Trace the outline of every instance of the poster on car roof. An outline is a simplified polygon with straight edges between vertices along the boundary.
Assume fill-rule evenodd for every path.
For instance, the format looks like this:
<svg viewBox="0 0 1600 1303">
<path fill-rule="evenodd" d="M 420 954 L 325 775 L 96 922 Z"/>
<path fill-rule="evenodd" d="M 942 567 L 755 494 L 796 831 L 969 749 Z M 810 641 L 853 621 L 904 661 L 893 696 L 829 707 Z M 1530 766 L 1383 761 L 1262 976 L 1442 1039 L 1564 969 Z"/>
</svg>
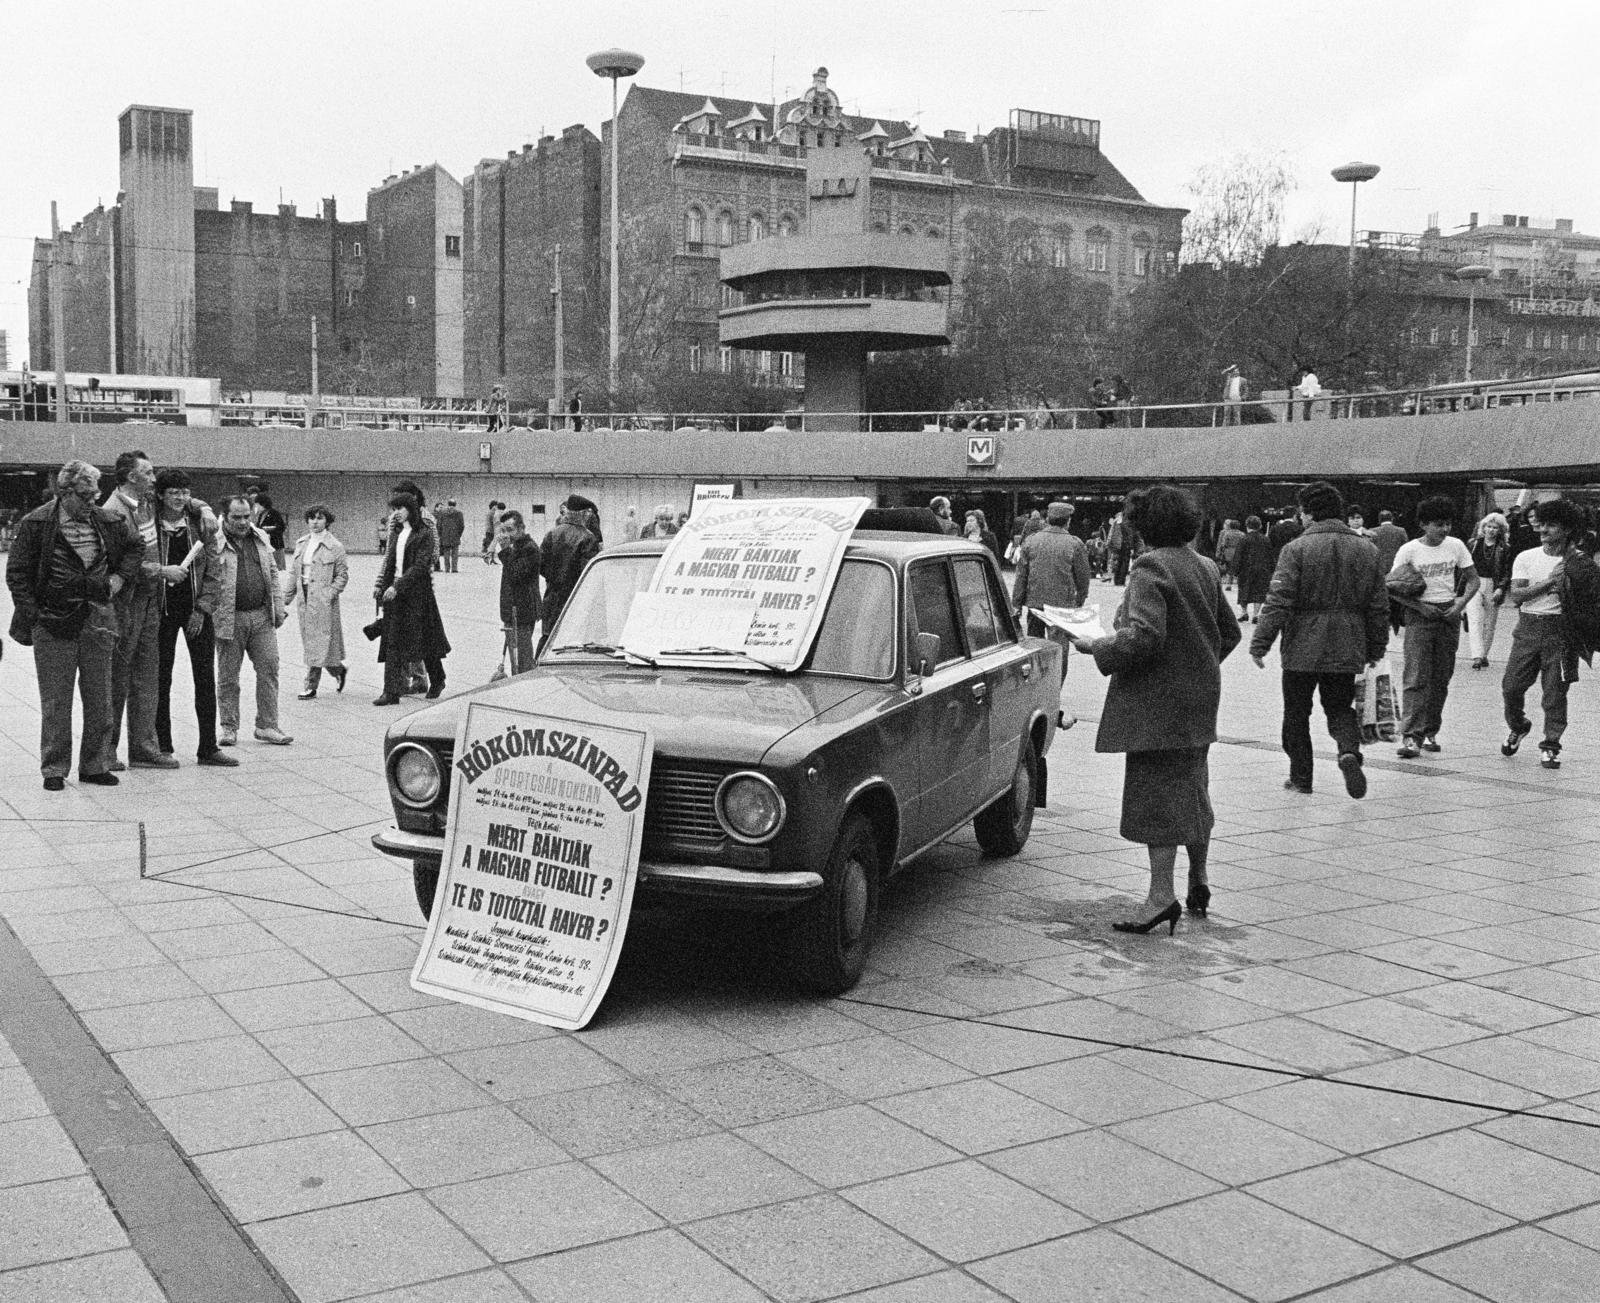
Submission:
<svg viewBox="0 0 1600 1303">
<path fill-rule="evenodd" d="M 650 731 L 612 727 L 469 701 L 453 753 L 445 844 L 433 908 L 411 981 L 421 992 L 573 1031 L 587 1025 L 602 1002 L 623 944 L 636 882 L 653 747 Z"/>
<path fill-rule="evenodd" d="M 636 602 L 620 640 L 624 649 L 660 662 L 737 664 L 754 663 L 784 672 L 798 669 L 810 652 L 852 532 L 870 500 L 862 497 L 810 499 L 732 499 L 704 501 L 673 538 L 656 569 L 645 600 Z"/>
</svg>

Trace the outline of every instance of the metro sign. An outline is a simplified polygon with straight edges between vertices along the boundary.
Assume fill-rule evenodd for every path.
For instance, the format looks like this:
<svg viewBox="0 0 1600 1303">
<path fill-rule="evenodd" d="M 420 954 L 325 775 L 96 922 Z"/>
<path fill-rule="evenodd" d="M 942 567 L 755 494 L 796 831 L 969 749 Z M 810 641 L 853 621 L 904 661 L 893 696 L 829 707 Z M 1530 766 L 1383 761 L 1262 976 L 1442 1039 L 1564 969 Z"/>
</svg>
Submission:
<svg viewBox="0 0 1600 1303">
<path fill-rule="evenodd" d="M 995 467 L 997 455 L 997 441 L 993 434 L 969 435 L 967 439 L 967 467 Z"/>
</svg>

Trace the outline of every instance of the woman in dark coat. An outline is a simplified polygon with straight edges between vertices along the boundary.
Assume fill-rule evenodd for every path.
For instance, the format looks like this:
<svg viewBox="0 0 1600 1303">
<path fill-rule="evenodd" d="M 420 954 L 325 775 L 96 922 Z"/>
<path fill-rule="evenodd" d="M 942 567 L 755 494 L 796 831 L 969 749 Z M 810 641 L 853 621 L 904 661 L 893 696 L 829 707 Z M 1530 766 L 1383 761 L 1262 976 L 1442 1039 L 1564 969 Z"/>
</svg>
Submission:
<svg viewBox="0 0 1600 1303">
<path fill-rule="evenodd" d="M 1246 521 L 1246 531 L 1237 548 L 1236 562 L 1238 582 L 1237 595 L 1239 623 L 1256 619 L 1269 590 L 1274 567 L 1271 544 L 1263 532 L 1261 518 L 1252 514 Z"/>
<path fill-rule="evenodd" d="M 964 535 L 973 541 L 978 542 L 989 549 L 999 563 L 1004 564 L 1004 554 L 994 532 L 988 527 L 985 514 L 980 508 L 966 512 Z"/>
<path fill-rule="evenodd" d="M 378 658 L 385 666 L 383 691 L 373 705 L 397 705 L 407 688 L 407 663 L 420 659 L 427 669 L 429 684 L 426 695 L 430 698 L 441 696 L 445 683 L 443 659 L 451 650 L 433 591 L 432 568 L 439 549 L 435 525 L 423 518 L 416 496 L 398 492 L 390 498 L 391 517 L 384 562 L 373 594 L 384 612 Z"/>
<path fill-rule="evenodd" d="M 1187 903 L 1191 915 L 1205 916 L 1210 896 L 1206 867 L 1214 816 L 1209 799 L 1207 753 L 1215 739 L 1221 688 L 1220 663 L 1241 639 L 1215 564 L 1189 547 L 1201 522 L 1198 509 L 1187 493 L 1173 485 L 1156 485 L 1127 495 L 1125 517 L 1142 535 L 1150 549 L 1133 564 L 1112 636 L 1094 639 L 1068 636 L 1111 679 L 1096 740 L 1096 751 L 1127 753 L 1120 835 L 1148 847 L 1150 878 L 1147 898 L 1137 919 L 1113 924 L 1118 931 L 1146 933 L 1164 921 L 1172 932 L 1181 913 L 1172 882 L 1177 846 L 1186 846 L 1189 868 Z"/>
</svg>

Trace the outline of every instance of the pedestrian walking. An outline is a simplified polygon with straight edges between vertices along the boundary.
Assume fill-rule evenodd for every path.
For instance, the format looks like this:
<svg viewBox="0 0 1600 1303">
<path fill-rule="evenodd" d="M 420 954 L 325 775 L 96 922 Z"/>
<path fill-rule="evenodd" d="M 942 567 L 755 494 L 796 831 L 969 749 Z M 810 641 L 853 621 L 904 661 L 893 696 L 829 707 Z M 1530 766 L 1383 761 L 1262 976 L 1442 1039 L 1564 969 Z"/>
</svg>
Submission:
<svg viewBox="0 0 1600 1303">
<path fill-rule="evenodd" d="M 82 728 L 78 757 L 79 782 L 112 787 L 120 781 L 108 769 L 112 716 L 112 661 L 118 626 L 115 598 L 139 577 L 145 544 L 121 516 L 96 506 L 101 472 L 89 463 L 74 458 L 57 471 L 54 498 L 22 517 L 8 555 L 5 578 L 14 608 L 9 631 L 15 643 L 33 648 L 41 711 L 40 765 L 45 791 L 62 791 L 71 766 L 74 687 L 82 705 Z"/>
<path fill-rule="evenodd" d="M 1562 498 L 1540 503 L 1536 512 L 1541 548 L 1518 554 L 1512 565 L 1509 595 L 1519 614 L 1502 683 L 1505 717 L 1509 732 L 1501 749 L 1504 756 L 1514 756 L 1533 726 L 1524 708 L 1526 693 L 1535 681 L 1540 682 L 1544 730 L 1539 746 L 1543 768 L 1561 768 L 1562 739 L 1568 723 L 1568 691 L 1578 677 L 1578 658 L 1590 659 L 1595 648 L 1591 630 L 1585 630 L 1579 618 L 1582 606 L 1589 603 L 1591 618 L 1600 609 L 1594 559 L 1572 546 L 1586 526 L 1582 509 Z"/>
<path fill-rule="evenodd" d="M 1248 650 L 1256 667 L 1265 668 L 1265 656 L 1280 634 L 1283 712 L 1281 742 L 1290 764 L 1285 789 L 1309 795 L 1313 789 L 1313 754 L 1310 729 L 1313 695 L 1319 695 L 1329 734 L 1336 744 L 1338 765 L 1350 796 L 1360 800 L 1366 793 L 1359 718 L 1353 705 L 1357 675 L 1382 657 L 1388 642 L 1388 596 L 1375 547 L 1339 518 L 1345 514 L 1341 495 L 1333 485 L 1321 480 L 1300 491 L 1299 503 L 1304 531 L 1284 548 Z"/>
<path fill-rule="evenodd" d="M 1224 520 L 1222 528 L 1218 535 L 1216 557 L 1225 587 L 1230 587 L 1238 569 L 1240 546 L 1244 538 L 1244 533 L 1237 519 L 1229 518 Z"/>
<path fill-rule="evenodd" d="M 347 675 L 340 598 L 349 581 L 347 550 L 330 529 L 336 519 L 332 509 L 321 503 L 307 507 L 304 516 L 309 531 L 296 542 L 290 567 L 287 605 L 299 604 L 300 629 L 306 674 L 298 699 L 315 699 L 324 668 L 335 681 L 336 691 L 342 693 Z"/>
<path fill-rule="evenodd" d="M 1147 846 L 1149 873 L 1148 894 L 1136 917 L 1113 925 L 1117 931 L 1147 933 L 1165 922 L 1171 935 L 1181 914 L 1172 881 L 1178 847 L 1185 846 L 1188 860 L 1187 908 L 1192 915 L 1205 917 L 1211 896 L 1207 865 L 1214 815 L 1209 797 L 1208 746 L 1215 741 L 1221 690 L 1220 663 L 1241 640 L 1215 565 L 1189 547 L 1200 525 L 1200 509 L 1185 491 L 1167 483 L 1130 492 L 1123 513 L 1150 546 L 1130 570 L 1127 589 L 1109 637 L 1071 639 L 1110 679 L 1096 742 L 1097 753 L 1126 753 L 1120 833 L 1124 839 Z"/>
<path fill-rule="evenodd" d="M 540 652 L 548 641 L 561 612 L 588 561 L 599 552 L 599 543 L 587 527 L 590 512 L 594 511 L 594 504 L 583 495 L 571 494 L 565 501 L 557 524 L 546 534 L 541 546 L 540 572 L 546 584 L 542 604 L 542 625 L 539 647 Z"/>
<path fill-rule="evenodd" d="M 1249 622 L 1258 618 L 1261 606 L 1267 596 L 1274 569 L 1271 548 L 1262 530 L 1262 522 L 1259 516 L 1251 515 L 1246 518 L 1244 535 L 1239 543 L 1237 553 L 1237 587 L 1235 596 L 1238 606 L 1238 623 Z"/>
<path fill-rule="evenodd" d="M 410 661 L 421 661 L 427 670 L 426 696 L 433 700 L 441 695 L 446 682 L 443 660 L 451 650 L 433 590 L 432 563 L 438 547 L 436 526 L 423 516 L 418 497 L 401 491 L 390 497 L 391 527 L 383 563 L 373 594 L 383 613 L 378 658 L 384 665 L 384 689 L 373 705 L 396 705 L 411 688 Z"/>
<path fill-rule="evenodd" d="M 509 509 L 500 516 L 499 532 L 501 573 L 499 596 L 499 611 L 511 656 L 510 674 L 519 674 L 532 667 L 534 656 L 534 631 L 541 618 L 540 585 L 540 567 L 541 553 L 538 543 L 527 533 L 523 516 L 516 509 Z"/>
<path fill-rule="evenodd" d="M 1012 597 L 1013 607 L 1030 635 L 1045 637 L 1062 645 L 1062 673 L 1058 701 L 1058 727 L 1069 727 L 1077 718 L 1066 707 L 1064 693 L 1071 642 L 1065 631 L 1047 625 L 1029 612 L 1046 606 L 1078 608 L 1086 604 L 1092 579 L 1087 547 L 1069 531 L 1074 507 L 1065 501 L 1048 504 L 1046 528 L 1025 538 L 1018 554 Z"/>
<path fill-rule="evenodd" d="M 240 676 L 244 658 L 249 657 L 255 678 L 255 739 L 271 745 L 288 745 L 293 739 L 279 728 L 278 688 L 280 659 L 277 632 L 286 616 L 269 539 L 253 522 L 250 500 L 241 494 L 228 498 L 222 523 L 223 545 L 217 557 L 219 576 L 215 621 L 218 668 L 219 747 L 236 746 L 240 720 Z"/>
<path fill-rule="evenodd" d="M 496 537 L 500 512 L 505 509 L 505 504 L 492 499 L 488 504 L 485 520 L 485 528 L 481 549 L 481 556 L 485 563 L 491 565 L 498 564 L 494 546 Z"/>
<path fill-rule="evenodd" d="M 1417 507 L 1417 521 L 1424 534 L 1400 547 L 1387 580 L 1391 593 L 1407 585 L 1407 580 L 1419 578 L 1423 587 L 1404 602 L 1404 662 L 1400 757 L 1410 759 L 1424 751 L 1438 752 L 1441 748 L 1437 738 L 1460 639 L 1460 617 L 1481 584 L 1466 545 L 1450 533 L 1456 519 L 1455 501 L 1442 495 L 1426 498 Z"/>
<path fill-rule="evenodd" d="M 181 577 L 176 567 L 164 566 L 158 551 L 153 465 L 142 449 L 120 453 L 114 466 L 114 489 L 103 505 L 141 538 L 143 549 L 140 571 L 134 582 L 120 592 L 115 602 L 119 632 L 112 667 L 112 719 L 106 768 L 117 772 L 126 767 L 117 757 L 125 717 L 127 725 L 128 765 L 139 768 L 176 769 L 179 763 L 174 756 L 162 756 L 156 728 L 156 716 L 159 697 L 159 638 L 162 584 Z"/>
<path fill-rule="evenodd" d="M 266 484 L 256 486 L 255 502 L 258 512 L 256 523 L 266 536 L 271 548 L 275 569 L 280 572 L 286 570 L 286 536 L 289 522 L 275 506 L 272 497 L 266 490 Z"/>
<path fill-rule="evenodd" d="M 1379 553 L 1380 566 L 1386 576 L 1392 570 L 1395 557 L 1399 550 L 1408 540 L 1408 535 L 1403 527 L 1395 523 L 1392 510 L 1381 509 L 1378 514 L 1379 525 L 1372 531 L 1372 540 Z"/>
<path fill-rule="evenodd" d="M 459 507 L 455 498 L 449 498 L 444 506 L 435 512 L 435 521 L 439 537 L 440 559 L 443 571 L 449 573 L 458 573 L 459 551 L 465 529 L 465 518 Z"/>
<path fill-rule="evenodd" d="M 1472 670 L 1488 668 L 1499 612 L 1506 599 L 1510 585 L 1513 559 L 1508 521 L 1499 512 L 1491 512 L 1480 521 L 1469 545 L 1469 552 L 1481 583 L 1466 612 L 1467 628 Z"/>
<path fill-rule="evenodd" d="M 198 733 L 197 764 L 233 768 L 239 762 L 219 749 L 217 725 L 216 654 L 214 614 L 219 594 L 220 570 L 217 557 L 222 544 L 220 525 L 210 509 L 192 498 L 190 477 L 181 469 L 167 468 L 156 475 L 157 527 L 157 559 L 163 564 L 163 580 L 159 594 L 160 617 L 158 633 L 158 690 L 155 726 L 160 754 L 170 757 L 175 754 L 171 723 L 171 690 L 178 637 L 182 633 L 189 660 Z"/>
</svg>

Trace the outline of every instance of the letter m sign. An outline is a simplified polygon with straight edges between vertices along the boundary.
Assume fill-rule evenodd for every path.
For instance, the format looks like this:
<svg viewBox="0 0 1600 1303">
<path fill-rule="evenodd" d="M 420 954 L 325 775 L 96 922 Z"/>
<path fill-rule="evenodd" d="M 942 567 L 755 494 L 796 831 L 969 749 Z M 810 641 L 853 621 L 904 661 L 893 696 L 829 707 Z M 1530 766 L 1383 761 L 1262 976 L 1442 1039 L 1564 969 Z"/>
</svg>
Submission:
<svg viewBox="0 0 1600 1303">
<path fill-rule="evenodd" d="M 996 460 L 996 440 L 992 434 L 967 436 L 967 467 L 994 467 Z"/>
</svg>

